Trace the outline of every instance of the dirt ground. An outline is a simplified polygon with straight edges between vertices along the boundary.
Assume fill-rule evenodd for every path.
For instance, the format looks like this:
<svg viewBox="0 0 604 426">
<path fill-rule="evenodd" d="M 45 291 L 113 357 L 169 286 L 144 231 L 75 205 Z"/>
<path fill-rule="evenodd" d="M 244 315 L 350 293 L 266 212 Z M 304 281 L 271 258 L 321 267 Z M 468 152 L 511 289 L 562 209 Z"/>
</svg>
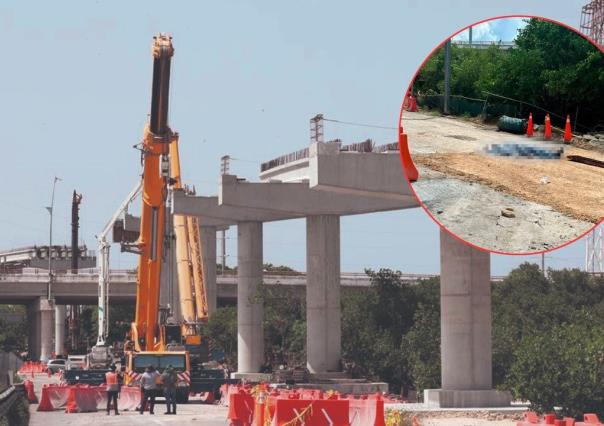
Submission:
<svg viewBox="0 0 604 426">
<path fill-rule="evenodd" d="M 588 230 L 604 216 L 604 169 L 569 161 L 565 157 L 569 155 L 579 155 L 604 161 L 604 154 L 566 145 L 563 159 L 547 160 L 492 156 L 484 152 L 484 148 L 493 143 L 527 143 L 527 137 L 495 131 L 492 127 L 457 118 L 435 116 L 422 113 L 404 113 L 403 126 L 409 137 L 409 145 L 413 159 L 420 169 L 420 179 L 412 185 L 421 201 L 443 225 L 466 240 L 485 248 L 507 252 L 526 252 L 553 248 L 578 237 Z M 509 218 L 502 215 L 502 210 L 512 207 L 514 216 Z M 535 137 L 530 143 L 539 143 Z"/>
</svg>

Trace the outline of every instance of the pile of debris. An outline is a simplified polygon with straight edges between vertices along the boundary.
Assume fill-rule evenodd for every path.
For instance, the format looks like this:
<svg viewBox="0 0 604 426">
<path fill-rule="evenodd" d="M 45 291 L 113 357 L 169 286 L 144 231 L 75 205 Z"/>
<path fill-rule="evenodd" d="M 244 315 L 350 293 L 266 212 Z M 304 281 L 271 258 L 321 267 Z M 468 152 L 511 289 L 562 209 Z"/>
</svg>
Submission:
<svg viewBox="0 0 604 426">
<path fill-rule="evenodd" d="M 587 133 L 581 136 L 576 136 L 573 140 L 573 144 L 580 148 L 601 151 L 599 152 L 604 152 L 604 131 L 595 132 Z"/>
</svg>

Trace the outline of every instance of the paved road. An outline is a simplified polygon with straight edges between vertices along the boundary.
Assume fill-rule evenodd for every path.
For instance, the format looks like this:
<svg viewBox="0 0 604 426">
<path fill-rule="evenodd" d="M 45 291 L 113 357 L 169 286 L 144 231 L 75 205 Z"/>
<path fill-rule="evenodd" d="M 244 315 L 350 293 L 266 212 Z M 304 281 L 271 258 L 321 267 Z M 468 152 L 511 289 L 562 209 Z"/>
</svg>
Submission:
<svg viewBox="0 0 604 426">
<path fill-rule="evenodd" d="M 30 426 L 80 426 L 89 426 L 98 424 L 107 425 L 192 425 L 225 426 L 229 423 L 226 419 L 228 408 L 216 405 L 205 405 L 193 399 L 191 403 L 178 406 L 178 414 L 174 416 L 164 415 L 165 407 L 161 402 L 155 407 L 156 415 L 151 415 L 146 412 L 143 416 L 136 412 L 122 411 L 120 416 L 108 415 L 103 411 L 92 413 L 65 414 L 63 410 L 57 410 L 53 412 L 36 412 L 37 404 L 30 405 L 30 411 L 31 415 Z M 34 379 L 34 388 L 39 399 L 41 387 L 45 384 L 59 381 L 55 378 L 48 379 L 46 375 L 37 375 Z"/>
</svg>

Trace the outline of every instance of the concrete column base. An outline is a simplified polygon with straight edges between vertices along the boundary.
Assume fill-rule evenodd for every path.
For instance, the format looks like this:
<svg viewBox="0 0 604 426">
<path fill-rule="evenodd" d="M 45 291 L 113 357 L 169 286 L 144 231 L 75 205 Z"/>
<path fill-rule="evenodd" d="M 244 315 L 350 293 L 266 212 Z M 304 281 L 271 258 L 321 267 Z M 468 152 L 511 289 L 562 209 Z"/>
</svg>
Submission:
<svg viewBox="0 0 604 426">
<path fill-rule="evenodd" d="M 272 378 L 272 375 L 268 373 L 247 373 L 233 372 L 231 374 L 231 378 L 253 382 L 271 382 Z"/>
<path fill-rule="evenodd" d="M 424 392 L 424 404 L 430 407 L 441 408 L 477 408 L 500 407 L 505 407 L 510 406 L 512 398 L 511 393 L 507 391 L 489 390 L 453 390 L 431 389 L 426 389 Z"/>
</svg>

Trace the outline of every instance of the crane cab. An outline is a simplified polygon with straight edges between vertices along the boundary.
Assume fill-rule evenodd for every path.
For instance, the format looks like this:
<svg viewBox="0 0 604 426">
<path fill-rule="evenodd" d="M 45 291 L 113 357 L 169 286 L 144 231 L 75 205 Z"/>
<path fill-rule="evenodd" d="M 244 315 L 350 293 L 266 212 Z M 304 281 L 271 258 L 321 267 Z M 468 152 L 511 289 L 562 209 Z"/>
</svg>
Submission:
<svg viewBox="0 0 604 426">
<path fill-rule="evenodd" d="M 170 364 L 178 375 L 177 390 L 177 399 L 180 402 L 187 402 L 190 386 L 190 362 L 188 352 L 184 351 L 157 352 L 145 351 L 137 352 L 131 351 L 126 354 L 126 373 L 124 379 L 124 384 L 130 386 L 139 386 L 141 378 L 147 367 L 151 364 L 158 372 L 162 373 Z"/>
</svg>

